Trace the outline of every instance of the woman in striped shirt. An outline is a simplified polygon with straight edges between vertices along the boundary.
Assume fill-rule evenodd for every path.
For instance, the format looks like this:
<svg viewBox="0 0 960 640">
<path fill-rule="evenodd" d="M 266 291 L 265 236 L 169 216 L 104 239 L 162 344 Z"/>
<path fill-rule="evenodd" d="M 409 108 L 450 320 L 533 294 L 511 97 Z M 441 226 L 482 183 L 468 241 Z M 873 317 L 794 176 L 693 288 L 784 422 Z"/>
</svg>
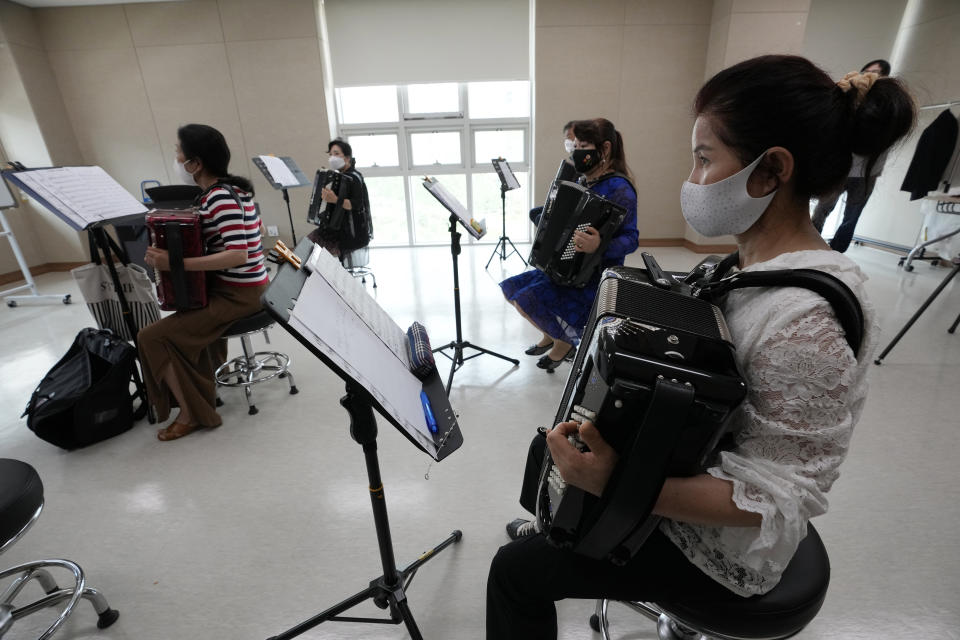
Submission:
<svg viewBox="0 0 960 640">
<path fill-rule="evenodd" d="M 178 439 L 201 427 L 212 428 L 223 423 L 215 408 L 216 401 L 214 372 L 226 360 L 227 348 L 223 333 L 235 321 L 261 310 L 260 297 L 268 283 L 260 232 L 260 220 L 253 201 L 253 188 L 250 180 L 227 173 L 230 151 L 222 134 L 209 125 L 190 124 L 179 128 L 175 171 L 186 183 L 198 185 L 204 190 L 197 200 L 207 255 L 183 259 L 186 271 L 207 271 L 208 305 L 201 309 L 177 312 L 140 330 L 138 340 L 148 394 L 161 422 L 168 418 L 173 402 L 180 410 L 177 419 L 157 433 L 161 441 Z M 167 250 L 149 247 L 145 258 L 147 263 L 160 270 L 170 270 Z"/>
</svg>

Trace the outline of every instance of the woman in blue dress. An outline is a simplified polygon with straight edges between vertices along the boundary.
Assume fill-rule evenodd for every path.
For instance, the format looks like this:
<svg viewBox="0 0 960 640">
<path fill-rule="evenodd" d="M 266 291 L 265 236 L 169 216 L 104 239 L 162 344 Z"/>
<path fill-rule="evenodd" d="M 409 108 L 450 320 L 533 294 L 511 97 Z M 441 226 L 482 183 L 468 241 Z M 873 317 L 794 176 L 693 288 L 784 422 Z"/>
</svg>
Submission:
<svg viewBox="0 0 960 640">
<path fill-rule="evenodd" d="M 541 270 L 531 270 L 505 280 L 500 285 L 506 299 L 514 305 L 522 316 L 543 333 L 541 340 L 524 351 L 527 355 L 540 356 L 537 366 L 551 372 L 566 360 L 571 360 L 584 328 L 597 292 L 601 269 L 584 288 L 574 288 L 556 284 Z M 575 122 L 573 129 L 576 140 L 572 158 L 578 172 L 584 174 L 580 181 L 593 192 L 625 208 L 627 213 L 619 229 L 605 250 L 601 268 L 623 264 L 625 256 L 638 248 L 638 237 L 635 189 L 630 181 L 624 153 L 622 137 L 609 120 L 600 118 Z M 601 240 L 596 229 L 589 227 L 583 232 L 575 232 L 575 251 L 593 254 L 598 248 Z"/>
</svg>

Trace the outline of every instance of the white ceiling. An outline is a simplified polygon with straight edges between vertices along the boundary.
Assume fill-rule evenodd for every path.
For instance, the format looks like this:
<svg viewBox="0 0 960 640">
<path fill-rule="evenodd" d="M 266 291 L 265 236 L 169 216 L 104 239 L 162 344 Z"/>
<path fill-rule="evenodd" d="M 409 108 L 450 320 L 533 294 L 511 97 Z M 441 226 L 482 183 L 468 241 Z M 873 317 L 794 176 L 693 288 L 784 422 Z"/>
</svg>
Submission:
<svg viewBox="0 0 960 640">
<path fill-rule="evenodd" d="M 171 0 L 14 0 L 14 2 L 25 6 L 34 8 L 49 7 L 65 7 L 95 5 L 115 4 L 119 4 L 139 2 L 162 2 Z"/>
</svg>

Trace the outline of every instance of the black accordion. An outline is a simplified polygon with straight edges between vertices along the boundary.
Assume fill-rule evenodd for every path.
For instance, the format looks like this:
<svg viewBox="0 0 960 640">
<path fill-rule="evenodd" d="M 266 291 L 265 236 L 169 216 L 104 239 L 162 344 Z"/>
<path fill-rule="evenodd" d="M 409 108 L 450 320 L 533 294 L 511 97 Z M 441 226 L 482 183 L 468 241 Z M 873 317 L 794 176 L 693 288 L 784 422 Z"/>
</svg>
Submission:
<svg viewBox="0 0 960 640">
<path fill-rule="evenodd" d="M 537 227 L 528 262 L 545 273 L 558 285 L 582 288 L 588 284 L 600 268 L 607 246 L 620 227 L 626 214 L 626 209 L 594 193 L 585 187 L 574 182 L 559 180 L 552 184 Z M 598 250 L 589 254 L 575 251 L 573 233 L 593 226 L 599 233 L 601 240 Z"/>
<path fill-rule="evenodd" d="M 536 511 L 540 527 L 552 543 L 589 557 L 623 563 L 630 559 L 657 525 L 659 518 L 651 515 L 665 478 L 701 474 L 725 431 L 731 417 L 746 395 L 747 386 L 737 366 L 733 343 L 720 310 L 711 303 L 678 290 L 676 281 L 659 272 L 616 266 L 605 271 L 574 365 L 565 387 L 554 423 L 590 420 L 619 455 L 619 462 L 600 498 L 564 483 L 547 450 L 540 478 Z M 586 448 L 575 436 L 571 439 L 578 448 Z"/>
<path fill-rule="evenodd" d="M 349 217 L 349 212 L 343 208 L 343 202 L 353 196 L 354 180 L 351 176 L 337 171 L 320 169 L 316 173 L 308 209 L 307 221 L 321 228 L 324 235 L 337 236 L 343 228 Z M 322 188 L 330 188 L 338 197 L 338 202 L 332 203 L 324 201 L 321 197 Z"/>
</svg>

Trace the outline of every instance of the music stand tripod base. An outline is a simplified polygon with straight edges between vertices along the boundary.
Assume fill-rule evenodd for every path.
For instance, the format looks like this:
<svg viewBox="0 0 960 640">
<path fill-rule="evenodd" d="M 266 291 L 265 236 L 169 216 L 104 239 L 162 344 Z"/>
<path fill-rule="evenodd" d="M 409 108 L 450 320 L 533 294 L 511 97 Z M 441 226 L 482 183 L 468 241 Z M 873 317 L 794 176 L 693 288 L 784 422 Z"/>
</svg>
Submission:
<svg viewBox="0 0 960 640">
<path fill-rule="evenodd" d="M 485 266 L 487 270 L 494 256 L 499 254 L 501 262 L 516 253 L 521 259 L 525 267 L 528 266 L 526 261 L 506 234 L 505 217 L 505 200 L 506 188 L 501 186 L 502 212 L 502 234 L 489 259 Z M 508 254 L 506 250 L 508 242 L 512 250 Z"/>
<path fill-rule="evenodd" d="M 349 381 L 346 386 L 347 394 L 339 401 L 350 416 L 350 431 L 353 438 L 363 448 L 368 476 L 370 497 L 372 505 L 382 566 L 385 573 L 370 581 L 368 587 L 294 627 L 267 640 L 289 640 L 324 622 L 343 622 L 405 625 L 412 640 L 422 640 L 422 636 L 410 610 L 405 593 L 419 568 L 445 548 L 459 541 L 462 537 L 461 530 L 455 530 L 441 543 L 419 556 L 417 560 L 402 569 L 397 569 L 395 562 L 384 493 L 377 454 L 377 428 L 372 406 L 363 392 L 355 390 Z M 372 600 L 375 605 L 390 612 L 390 618 L 374 618 L 345 616 L 339 615 L 368 600 Z"/>
</svg>

